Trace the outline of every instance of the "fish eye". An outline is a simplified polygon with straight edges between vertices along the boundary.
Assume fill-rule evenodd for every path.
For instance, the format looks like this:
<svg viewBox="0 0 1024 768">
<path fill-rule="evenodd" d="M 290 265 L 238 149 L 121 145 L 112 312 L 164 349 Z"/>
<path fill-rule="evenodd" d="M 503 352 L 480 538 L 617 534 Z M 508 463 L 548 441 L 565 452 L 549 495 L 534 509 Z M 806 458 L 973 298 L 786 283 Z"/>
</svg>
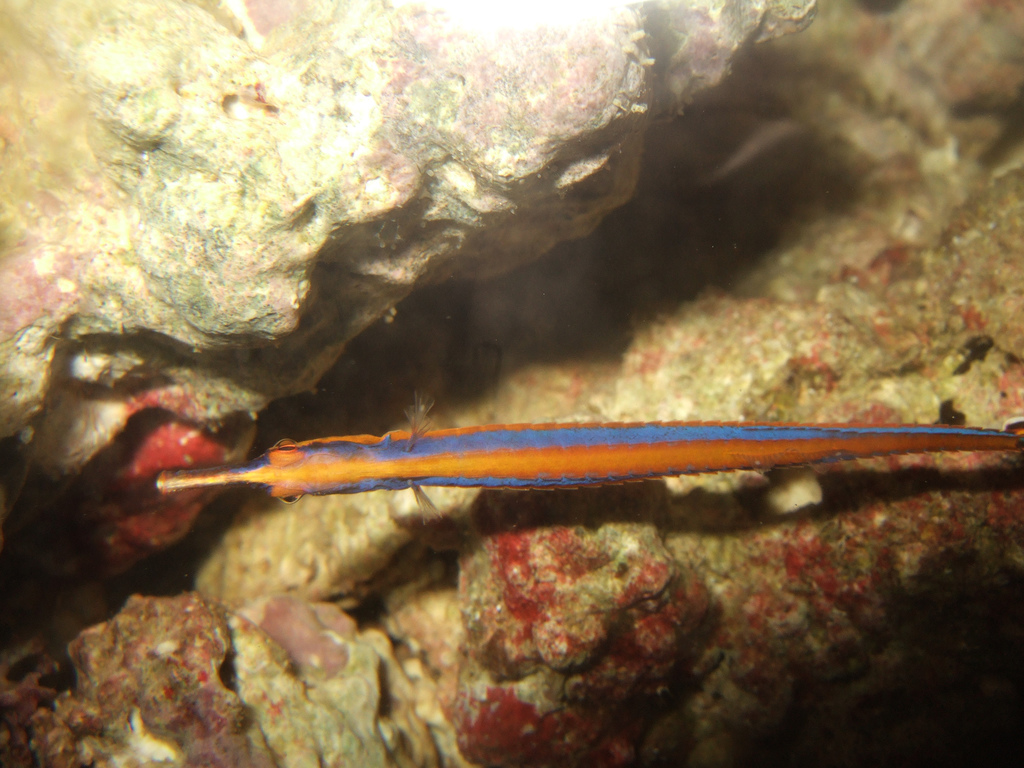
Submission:
<svg viewBox="0 0 1024 768">
<path fill-rule="evenodd" d="M 266 457 L 267 461 L 273 466 L 284 467 L 292 465 L 302 461 L 304 453 L 300 447 L 295 441 L 286 439 L 279 442 L 267 452 Z"/>
<path fill-rule="evenodd" d="M 1002 431 L 1024 436 L 1024 416 L 1016 415 L 1007 420 L 1002 427 Z"/>
</svg>

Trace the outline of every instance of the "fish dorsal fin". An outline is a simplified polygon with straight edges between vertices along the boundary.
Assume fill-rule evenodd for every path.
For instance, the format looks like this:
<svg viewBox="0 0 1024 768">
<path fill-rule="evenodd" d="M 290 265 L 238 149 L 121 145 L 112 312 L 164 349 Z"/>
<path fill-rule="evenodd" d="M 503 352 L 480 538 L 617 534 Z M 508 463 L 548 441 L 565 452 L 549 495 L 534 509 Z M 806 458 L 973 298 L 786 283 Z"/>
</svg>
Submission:
<svg viewBox="0 0 1024 768">
<path fill-rule="evenodd" d="M 431 398 L 422 395 L 417 391 L 414 396 L 414 404 L 404 410 L 410 424 L 410 434 L 407 445 L 406 450 L 411 451 L 414 447 L 417 440 L 429 431 L 430 425 L 429 412 L 433 406 L 434 402 Z"/>
</svg>

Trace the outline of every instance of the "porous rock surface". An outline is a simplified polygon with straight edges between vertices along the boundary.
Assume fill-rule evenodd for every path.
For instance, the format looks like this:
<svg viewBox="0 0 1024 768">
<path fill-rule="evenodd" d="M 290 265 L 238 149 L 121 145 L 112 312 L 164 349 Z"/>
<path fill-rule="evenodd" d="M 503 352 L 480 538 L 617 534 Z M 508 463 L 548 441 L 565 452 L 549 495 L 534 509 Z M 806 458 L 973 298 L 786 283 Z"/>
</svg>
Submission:
<svg viewBox="0 0 1024 768">
<path fill-rule="evenodd" d="M 413 715 L 414 689 L 396 662 L 388 639 L 379 632 L 359 632 L 351 619 L 333 605 L 305 603 L 291 598 L 267 598 L 235 614 L 194 593 L 170 598 L 132 597 L 115 617 L 82 633 L 70 647 L 77 674 L 77 687 L 59 698 L 53 711 L 40 709 L 35 720 L 36 754 L 46 766 L 159 764 L 221 766 L 413 765 L 431 768 L 440 764 L 429 730 Z"/>
</svg>

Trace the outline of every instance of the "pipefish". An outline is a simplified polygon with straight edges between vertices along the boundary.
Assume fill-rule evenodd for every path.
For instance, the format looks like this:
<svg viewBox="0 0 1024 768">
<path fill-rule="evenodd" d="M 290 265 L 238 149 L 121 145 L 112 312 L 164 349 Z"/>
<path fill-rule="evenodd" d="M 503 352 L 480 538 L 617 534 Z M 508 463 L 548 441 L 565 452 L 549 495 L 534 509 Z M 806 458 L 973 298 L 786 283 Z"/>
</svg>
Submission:
<svg viewBox="0 0 1024 768">
<path fill-rule="evenodd" d="M 1017 419 L 1002 430 L 958 426 L 903 424 L 831 424 L 744 422 L 677 422 L 504 424 L 433 430 L 426 429 L 427 404 L 419 402 L 409 413 L 412 424 L 409 431 L 391 431 L 382 436 L 358 435 L 299 441 L 284 440 L 250 463 L 237 466 L 161 472 L 156 484 L 163 493 L 198 488 L 241 485 L 264 488 L 273 496 L 290 501 L 307 494 L 319 495 L 413 488 L 424 508 L 433 509 L 421 487 L 442 486 L 512 489 L 576 487 L 699 473 L 766 469 L 900 454 L 942 452 L 1019 452 L 1024 450 L 1024 424 Z"/>
</svg>

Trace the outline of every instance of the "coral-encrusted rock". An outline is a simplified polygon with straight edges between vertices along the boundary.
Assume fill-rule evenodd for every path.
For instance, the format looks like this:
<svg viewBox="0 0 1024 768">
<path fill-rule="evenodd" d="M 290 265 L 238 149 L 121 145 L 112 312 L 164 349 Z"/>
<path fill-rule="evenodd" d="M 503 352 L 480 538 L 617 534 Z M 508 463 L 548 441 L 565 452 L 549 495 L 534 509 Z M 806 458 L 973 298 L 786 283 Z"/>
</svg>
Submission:
<svg viewBox="0 0 1024 768">
<path fill-rule="evenodd" d="M 658 3 L 663 6 L 663 26 L 656 27 L 660 39 L 666 46 L 665 68 L 659 86 L 659 95 L 666 107 L 677 107 L 687 104 L 696 93 L 710 85 L 716 85 L 728 72 L 732 54 L 749 39 L 763 41 L 805 28 L 814 19 L 816 0 L 795 0 L 791 2 L 774 2 L 770 0 L 756 0 L 752 2 L 722 2 L 718 0 L 689 0 L 682 2 Z M 733 16 L 733 22 L 723 22 L 727 16 Z M 754 19 L 758 20 L 754 28 L 749 25 Z"/>
<path fill-rule="evenodd" d="M 517 496 L 482 501 L 477 519 L 483 523 L 484 539 L 461 561 L 460 590 L 467 633 L 467 654 L 453 711 L 462 750 L 472 761 L 521 765 L 577 764 L 600 758 L 606 764 L 621 764 L 632 755 L 630 735 L 643 721 L 621 710 L 629 699 L 661 689 L 671 671 L 699 648 L 699 631 L 708 614 L 709 596 L 700 578 L 671 559 L 652 523 L 605 523 L 595 527 L 552 525 L 535 528 L 526 523 L 548 508 L 541 499 Z M 506 522 L 496 524 L 495 513 Z"/>
<path fill-rule="evenodd" d="M 460 579 L 471 652 L 501 675 L 520 676 L 541 664 L 565 672 L 591 665 L 606 648 L 611 633 L 631 632 L 663 607 L 660 602 L 677 574 L 653 527 L 610 523 L 594 531 L 555 524 L 527 530 L 506 530 L 487 536 L 471 558 L 464 559 Z M 703 605 L 694 609 L 701 616 Z"/>
<path fill-rule="evenodd" d="M 438 754 L 427 728 L 414 713 L 415 689 L 396 661 L 387 636 L 372 630 L 359 633 L 353 620 L 330 603 L 309 604 L 294 598 L 280 596 L 259 601 L 243 610 L 231 623 L 237 691 L 246 702 L 276 758 L 285 766 L 347 765 L 372 766 L 408 765 L 434 768 L 440 764 Z"/>
<path fill-rule="evenodd" d="M 866 15 L 863 4 L 851 3 L 836 15 L 847 14 L 846 29 L 834 28 L 837 36 L 858 47 L 864 63 L 864 80 L 876 100 L 894 100 L 893 110 L 905 113 L 909 122 L 927 130 L 935 140 L 951 131 L 959 135 L 965 126 L 956 127 L 957 120 L 982 118 L 987 124 L 984 137 L 991 142 L 998 135 L 1000 115 L 1018 100 L 1024 77 L 1021 53 L 1024 48 L 1024 7 L 1019 3 L 993 2 L 980 9 L 972 0 L 935 0 L 927 3 L 907 2 L 898 4 L 891 14 Z"/>
<path fill-rule="evenodd" d="M 116 618 L 83 632 L 69 648 L 79 676 L 75 692 L 60 696 L 54 715 L 35 718 L 35 744 L 53 765 L 70 765 L 73 752 L 83 764 L 132 765 L 164 762 L 190 766 L 285 766 L 292 768 L 321 765 L 389 766 L 395 764 L 433 768 L 440 762 L 429 732 L 413 711 L 417 692 L 394 658 L 388 639 L 379 632 L 358 632 L 354 621 L 330 604 L 311 605 L 292 598 L 270 598 L 236 615 L 192 593 L 173 598 L 131 598 Z M 382 696 L 388 696 L 388 708 L 382 710 Z"/>
<path fill-rule="evenodd" d="M 858 765 L 920 761 L 930 764 L 955 765 L 970 761 L 972 751 L 994 739 L 996 753 L 1016 741 L 1017 703 L 1004 682 L 1021 674 L 1024 579 L 1024 492 L 987 491 L 954 475 L 922 484 L 919 478 L 859 473 L 854 478 L 837 471 L 824 478 L 826 499 L 843 508 L 832 517 L 761 528 L 711 544 L 707 538 L 681 534 L 668 537 L 671 550 L 703 558 L 708 579 L 718 585 L 720 621 L 701 665 L 708 673 L 677 714 L 674 733 L 650 734 L 651 753 L 717 756 L 717 765 L 737 757 L 745 744 L 758 743 L 762 756 L 773 752 L 768 742 L 797 717 L 803 723 L 789 738 L 787 752 L 802 755 L 801 764 L 823 765 L 838 760 Z M 922 491 L 938 481 L 942 491 Z M 902 497 L 915 483 L 919 494 Z"/>
<path fill-rule="evenodd" d="M 245 703 L 226 685 L 222 676 L 231 672 L 225 665 L 231 642 L 225 611 L 191 593 L 180 597 L 162 599 L 131 597 L 118 617 L 83 632 L 69 648 L 78 676 L 74 695 L 63 694 L 57 706 L 58 723 L 77 739 L 79 757 L 84 763 L 115 764 L 139 764 L 149 761 L 170 761 L 178 764 L 220 766 L 247 765 L 268 767 L 276 764 L 258 732 L 249 727 Z"/>
<path fill-rule="evenodd" d="M 435 558 L 421 570 L 417 578 L 398 587 L 387 596 L 387 610 L 383 617 L 389 634 L 409 652 L 402 659 L 403 670 L 416 685 L 418 693 L 416 712 L 429 726 L 447 767 L 475 765 L 463 756 L 457 745 L 457 735 L 446 711 L 446 704 L 454 700 L 459 670 L 460 651 L 465 635 L 456 587 L 451 583 L 449 567 Z"/>
<path fill-rule="evenodd" d="M 55 699 L 56 691 L 40 683 L 41 676 L 55 672 L 58 665 L 41 650 L 41 643 L 33 642 L 19 647 L 4 649 L 0 656 L 0 764 L 11 768 L 34 765 L 33 754 L 30 748 L 34 720 L 40 715 L 45 718 L 49 711 L 46 707 Z M 11 675 L 13 667 L 22 667 L 22 673 Z M 24 672 L 26 666 L 30 671 Z"/>
</svg>

